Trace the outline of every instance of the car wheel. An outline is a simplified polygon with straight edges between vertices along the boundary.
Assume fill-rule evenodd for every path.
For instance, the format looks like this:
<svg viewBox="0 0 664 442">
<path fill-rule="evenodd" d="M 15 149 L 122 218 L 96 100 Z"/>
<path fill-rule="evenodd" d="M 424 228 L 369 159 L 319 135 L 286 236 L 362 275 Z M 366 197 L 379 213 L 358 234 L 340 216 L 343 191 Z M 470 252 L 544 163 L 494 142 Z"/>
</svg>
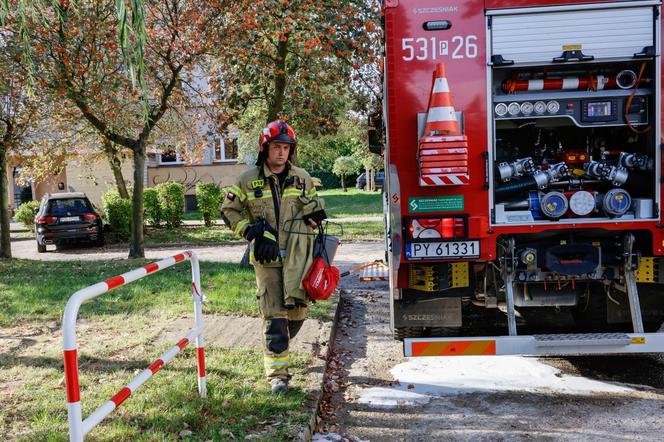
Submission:
<svg viewBox="0 0 664 442">
<path fill-rule="evenodd" d="M 94 243 L 95 246 L 99 247 L 103 247 L 105 243 L 105 240 L 103 235 L 101 234 L 100 233 L 97 239 Z"/>
<path fill-rule="evenodd" d="M 38 253 L 45 253 L 46 251 L 46 245 L 40 244 L 38 241 L 37 243 L 37 249 Z"/>
</svg>

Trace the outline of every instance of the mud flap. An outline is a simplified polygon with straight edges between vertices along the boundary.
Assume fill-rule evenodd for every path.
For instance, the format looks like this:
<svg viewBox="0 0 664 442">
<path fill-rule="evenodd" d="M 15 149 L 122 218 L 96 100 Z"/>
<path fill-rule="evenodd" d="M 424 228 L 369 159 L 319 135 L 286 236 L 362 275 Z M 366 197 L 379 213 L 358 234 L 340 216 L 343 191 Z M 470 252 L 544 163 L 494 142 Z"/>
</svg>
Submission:
<svg viewBox="0 0 664 442">
<path fill-rule="evenodd" d="M 395 328 L 408 327 L 462 327 L 462 319 L 461 298 L 455 297 L 446 297 L 442 298 L 422 299 L 415 302 L 402 301 L 396 300 L 394 304 L 394 308 Z"/>
</svg>

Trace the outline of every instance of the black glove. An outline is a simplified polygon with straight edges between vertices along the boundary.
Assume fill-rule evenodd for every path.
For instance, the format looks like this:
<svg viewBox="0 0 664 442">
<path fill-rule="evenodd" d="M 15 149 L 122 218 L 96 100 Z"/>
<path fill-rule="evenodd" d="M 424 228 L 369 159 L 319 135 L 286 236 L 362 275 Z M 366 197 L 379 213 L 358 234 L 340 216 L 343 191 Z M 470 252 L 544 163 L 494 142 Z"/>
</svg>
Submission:
<svg viewBox="0 0 664 442">
<path fill-rule="evenodd" d="M 261 219 L 252 224 L 251 223 L 245 231 L 244 234 L 245 239 L 250 242 L 257 238 L 262 236 L 266 228 L 265 220 Z"/>
<path fill-rule="evenodd" d="M 264 264 L 276 260 L 280 255 L 280 251 L 276 236 L 271 232 L 275 231 L 268 225 L 268 229 L 266 229 L 262 236 L 256 239 L 254 247 L 254 257 L 259 263 Z"/>
<path fill-rule="evenodd" d="M 314 221 L 318 226 L 323 220 L 327 219 L 327 215 L 323 209 L 321 209 L 306 215 L 303 215 L 303 219 L 304 223 L 309 225 L 311 221 Z"/>
</svg>

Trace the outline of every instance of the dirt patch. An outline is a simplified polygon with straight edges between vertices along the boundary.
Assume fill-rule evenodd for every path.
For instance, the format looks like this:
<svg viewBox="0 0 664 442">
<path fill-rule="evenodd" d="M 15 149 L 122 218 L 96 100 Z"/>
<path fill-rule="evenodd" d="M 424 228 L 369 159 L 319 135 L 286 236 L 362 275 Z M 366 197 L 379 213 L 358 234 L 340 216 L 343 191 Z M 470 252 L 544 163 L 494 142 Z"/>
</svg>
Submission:
<svg viewBox="0 0 664 442">
<path fill-rule="evenodd" d="M 245 317 L 237 317 L 214 315 L 205 315 L 204 320 L 204 336 L 206 345 L 212 345 L 227 349 L 242 348 L 262 348 L 262 322 L 261 318 Z M 307 319 L 296 337 L 291 344 L 290 351 L 300 353 L 315 354 L 321 340 L 326 340 L 321 334 L 323 323 L 312 319 Z M 193 316 L 179 318 L 161 330 L 155 340 L 156 344 L 173 344 L 183 337 L 193 325 Z"/>
</svg>

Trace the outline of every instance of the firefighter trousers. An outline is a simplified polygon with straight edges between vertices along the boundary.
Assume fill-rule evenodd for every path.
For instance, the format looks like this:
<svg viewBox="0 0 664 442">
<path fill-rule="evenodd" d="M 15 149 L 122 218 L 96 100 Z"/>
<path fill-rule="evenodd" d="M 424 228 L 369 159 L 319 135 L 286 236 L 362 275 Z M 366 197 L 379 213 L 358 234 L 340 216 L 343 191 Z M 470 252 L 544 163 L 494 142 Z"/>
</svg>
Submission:
<svg viewBox="0 0 664 442">
<path fill-rule="evenodd" d="M 283 267 L 265 267 L 258 264 L 254 266 L 257 285 L 257 296 L 260 312 L 263 320 L 264 348 L 264 368 L 268 380 L 279 378 L 288 379 L 289 354 L 288 352 L 290 339 L 294 338 L 303 324 L 309 309 L 305 306 L 287 310 L 283 306 L 284 300 Z"/>
</svg>

